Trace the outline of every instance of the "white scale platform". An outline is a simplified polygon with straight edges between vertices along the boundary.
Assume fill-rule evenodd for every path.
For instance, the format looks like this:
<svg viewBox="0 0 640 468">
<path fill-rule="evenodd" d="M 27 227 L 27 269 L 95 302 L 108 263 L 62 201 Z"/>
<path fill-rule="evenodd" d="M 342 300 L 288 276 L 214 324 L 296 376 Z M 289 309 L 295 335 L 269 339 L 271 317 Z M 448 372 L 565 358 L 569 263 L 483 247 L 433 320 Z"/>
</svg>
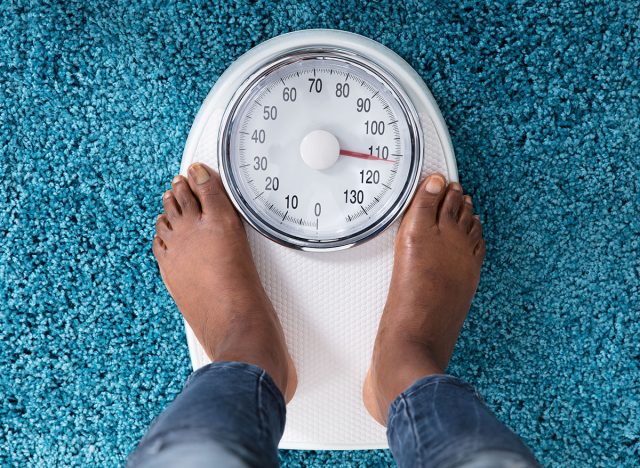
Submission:
<svg viewBox="0 0 640 468">
<path fill-rule="evenodd" d="M 299 382 L 296 394 L 288 406 L 286 428 L 279 448 L 319 450 L 342 450 L 387 448 L 386 430 L 370 417 L 362 402 L 362 386 L 370 361 L 373 343 L 387 294 L 393 263 L 393 244 L 399 221 L 395 221 L 387 230 L 371 240 L 346 250 L 317 253 L 291 249 L 275 243 L 245 224 L 257 268 L 265 288 L 282 322 L 289 349 L 296 366 Z M 429 90 L 414 70 L 396 54 L 378 43 L 354 34 L 323 30 L 308 30 L 285 35 L 291 48 L 313 45 L 339 46 L 364 54 L 391 70 L 412 101 L 420 117 L 424 144 L 422 175 L 438 172 L 445 174 L 450 180 L 457 181 L 457 168 L 450 139 L 443 119 Z M 192 126 L 183 155 L 181 173 L 185 175 L 192 162 L 202 162 L 218 169 L 218 139 L 221 121 L 231 90 L 247 78 L 245 63 L 266 60 L 276 52 L 270 40 L 244 55 L 229 68 L 214 86 L 204 102 Z M 185 322 L 189 348 L 194 370 L 210 362 L 189 327 Z"/>
</svg>

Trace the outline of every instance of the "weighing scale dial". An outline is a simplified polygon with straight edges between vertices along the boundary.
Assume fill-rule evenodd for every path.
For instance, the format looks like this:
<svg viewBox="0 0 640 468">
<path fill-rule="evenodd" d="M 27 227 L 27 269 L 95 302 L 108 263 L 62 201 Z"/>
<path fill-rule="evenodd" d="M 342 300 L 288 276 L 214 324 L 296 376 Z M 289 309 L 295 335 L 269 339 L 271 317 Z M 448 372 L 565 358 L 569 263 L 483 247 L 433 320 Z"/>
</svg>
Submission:
<svg viewBox="0 0 640 468">
<path fill-rule="evenodd" d="M 409 202 L 419 179 L 422 157 L 422 136 L 416 111 L 391 73 L 364 57 L 345 50 L 320 48 L 289 51 L 260 66 L 235 93 L 226 110 L 222 121 L 219 154 L 219 164 L 225 185 L 234 203 L 246 220 L 264 235 L 284 245 L 305 250 L 324 251 L 350 247 L 373 237 L 398 218 Z"/>
</svg>

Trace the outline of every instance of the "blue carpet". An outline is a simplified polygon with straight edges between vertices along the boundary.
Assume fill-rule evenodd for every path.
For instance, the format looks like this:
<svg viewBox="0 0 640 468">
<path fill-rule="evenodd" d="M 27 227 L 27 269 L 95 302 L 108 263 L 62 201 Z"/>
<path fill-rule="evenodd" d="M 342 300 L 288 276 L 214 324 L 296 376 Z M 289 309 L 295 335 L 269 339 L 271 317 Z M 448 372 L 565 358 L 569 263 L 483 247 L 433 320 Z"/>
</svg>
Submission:
<svg viewBox="0 0 640 468">
<path fill-rule="evenodd" d="M 155 217 L 161 208 L 160 197 L 176 172 L 191 121 L 213 82 L 236 57 L 263 40 L 285 32 L 312 27 L 338 28 L 366 35 L 394 49 L 416 68 L 431 88 L 450 127 L 464 187 L 473 194 L 485 225 L 488 252 L 480 288 L 451 365 L 451 372 L 475 384 L 499 417 L 522 436 L 545 466 L 633 466 L 640 460 L 640 25 L 637 2 L 491 2 L 291 1 L 279 2 L 35 2 L 7 1 L 0 3 L 0 347 L 0 466 L 121 465 L 152 419 L 176 396 L 190 369 L 180 316 L 160 281 L 150 248 Z M 389 452 L 289 452 L 281 453 L 284 466 L 384 466 L 392 463 Z"/>
</svg>

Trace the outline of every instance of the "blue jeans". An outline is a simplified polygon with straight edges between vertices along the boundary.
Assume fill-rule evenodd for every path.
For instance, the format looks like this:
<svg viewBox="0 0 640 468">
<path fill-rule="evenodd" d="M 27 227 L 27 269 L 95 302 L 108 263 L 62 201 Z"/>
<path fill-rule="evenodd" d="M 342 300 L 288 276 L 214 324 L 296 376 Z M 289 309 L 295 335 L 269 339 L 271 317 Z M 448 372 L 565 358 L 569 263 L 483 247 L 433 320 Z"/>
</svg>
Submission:
<svg viewBox="0 0 640 468">
<path fill-rule="evenodd" d="M 267 373 L 256 366 L 235 362 L 219 362 L 203 367 L 190 376 L 182 392 L 168 408 L 155 420 L 135 451 L 129 456 L 128 467 L 216 467 L 278 467 L 278 443 L 284 430 L 286 410 L 283 396 Z M 525 468 L 538 466 L 533 456 L 521 440 L 495 417 L 472 387 L 458 379 L 445 375 L 432 375 L 418 380 L 395 400 L 389 409 L 387 434 L 391 451 L 399 467 Z"/>
</svg>

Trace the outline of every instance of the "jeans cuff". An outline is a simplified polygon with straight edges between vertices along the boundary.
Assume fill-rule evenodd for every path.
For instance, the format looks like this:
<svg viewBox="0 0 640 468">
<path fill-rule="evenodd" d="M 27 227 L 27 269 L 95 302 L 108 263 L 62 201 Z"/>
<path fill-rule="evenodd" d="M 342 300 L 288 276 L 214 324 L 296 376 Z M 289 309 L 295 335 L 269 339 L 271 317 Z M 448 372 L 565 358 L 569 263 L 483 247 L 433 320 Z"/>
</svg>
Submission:
<svg viewBox="0 0 640 468">
<path fill-rule="evenodd" d="M 537 466 L 535 459 L 524 443 L 492 413 L 473 386 L 453 376 L 441 374 L 435 374 L 418 379 L 389 405 L 387 431 L 390 446 L 400 466 L 414 466 L 417 459 L 419 465 L 427 460 L 434 466 L 443 466 L 452 467 L 467 463 L 468 468 L 487 465 L 474 465 L 468 463 L 485 460 L 482 455 L 487 453 L 517 455 L 526 462 L 523 466 L 530 467 Z M 508 465 L 493 464 L 498 467 Z"/>
<path fill-rule="evenodd" d="M 399 407 L 404 399 L 409 398 L 426 387 L 442 383 L 457 386 L 474 394 L 478 399 L 483 400 L 473 386 L 462 380 L 453 376 L 446 374 L 433 374 L 424 377 L 417 380 L 403 392 L 397 396 L 390 406 L 387 415 L 387 427 L 389 427 L 394 416 L 397 412 Z"/>
<path fill-rule="evenodd" d="M 248 373 L 258 378 L 261 382 L 273 395 L 279 403 L 282 408 L 286 407 L 284 396 L 275 383 L 272 377 L 263 369 L 255 365 L 243 362 L 229 361 L 219 361 L 210 363 L 198 369 L 190 374 L 186 381 L 184 388 L 185 389 L 194 381 L 204 376 L 219 372 L 223 370 L 233 369 Z"/>
<path fill-rule="evenodd" d="M 188 377 L 183 390 L 161 415 L 156 418 L 135 451 L 131 454 L 129 464 L 135 466 L 152 457 L 156 457 L 167 451 L 179 451 L 186 445 L 198 443 L 221 446 L 225 452 L 245 461 L 245 466 L 277 466 L 277 446 L 284 429 L 286 410 L 284 397 L 271 377 L 261 368 L 247 363 L 226 361 L 210 363 L 195 371 Z"/>
</svg>

